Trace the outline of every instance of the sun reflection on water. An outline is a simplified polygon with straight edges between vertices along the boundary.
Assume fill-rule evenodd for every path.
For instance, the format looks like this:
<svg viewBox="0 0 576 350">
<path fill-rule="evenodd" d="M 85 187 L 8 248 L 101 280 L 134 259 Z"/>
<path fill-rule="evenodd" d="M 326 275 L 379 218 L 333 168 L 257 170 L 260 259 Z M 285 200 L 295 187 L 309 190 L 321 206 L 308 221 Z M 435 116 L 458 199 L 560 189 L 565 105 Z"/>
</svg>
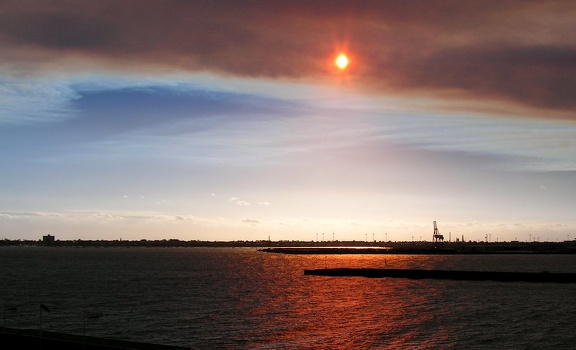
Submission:
<svg viewBox="0 0 576 350">
<path fill-rule="evenodd" d="M 380 279 L 336 278 L 317 276 L 299 276 L 299 282 L 287 289 L 270 291 L 275 296 L 255 309 L 252 316 L 259 319 L 272 315 L 277 320 L 272 328 L 277 330 L 260 341 L 278 347 L 317 349 L 354 348 L 402 347 L 412 342 L 422 342 L 430 334 L 422 331 L 421 325 L 432 322 L 433 318 L 427 311 L 430 296 L 434 294 L 434 290 L 423 281 Z M 355 267 L 360 268 L 393 266 L 397 268 L 406 268 L 414 263 L 410 256 L 354 255 L 320 255 L 284 256 L 280 259 L 293 267 L 298 266 L 299 275 L 304 269 L 317 268 Z M 434 329 L 433 333 L 442 334 L 442 329 Z"/>
</svg>

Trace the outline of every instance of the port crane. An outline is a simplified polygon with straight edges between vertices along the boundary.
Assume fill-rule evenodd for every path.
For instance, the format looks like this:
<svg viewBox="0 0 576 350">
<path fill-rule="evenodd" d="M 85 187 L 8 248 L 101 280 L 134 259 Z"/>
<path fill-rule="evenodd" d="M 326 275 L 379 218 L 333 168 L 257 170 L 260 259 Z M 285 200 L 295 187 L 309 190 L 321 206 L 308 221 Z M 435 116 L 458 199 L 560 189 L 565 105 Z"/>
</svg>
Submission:
<svg viewBox="0 0 576 350">
<path fill-rule="evenodd" d="M 439 242 L 443 242 L 444 238 L 444 236 L 439 233 L 439 230 L 438 230 L 436 221 L 433 221 L 433 225 L 434 229 L 433 234 L 433 240 L 436 246 Z"/>
</svg>

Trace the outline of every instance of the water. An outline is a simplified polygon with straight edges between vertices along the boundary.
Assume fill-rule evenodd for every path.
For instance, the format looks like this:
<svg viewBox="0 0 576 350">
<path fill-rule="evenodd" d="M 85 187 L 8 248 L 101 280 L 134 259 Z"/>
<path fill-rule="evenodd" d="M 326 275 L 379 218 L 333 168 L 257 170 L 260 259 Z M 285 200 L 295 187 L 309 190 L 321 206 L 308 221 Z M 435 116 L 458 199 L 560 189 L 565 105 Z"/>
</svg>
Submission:
<svg viewBox="0 0 576 350">
<path fill-rule="evenodd" d="M 52 331 L 171 345 L 189 346 L 193 349 L 542 349 L 576 349 L 576 284 L 510 282 L 342 278 L 303 275 L 303 269 L 342 267 L 424 268 L 540 272 L 576 272 L 576 255 L 474 255 L 470 256 L 348 255 L 288 255 L 264 253 L 248 248 L 88 248 L 0 247 L 0 300 L 5 304 L 3 322 L 9 328 L 40 328 Z M 101 318 L 84 320 L 84 310 L 104 313 Z M 40 312 L 39 303 L 47 305 L 52 312 Z"/>
</svg>

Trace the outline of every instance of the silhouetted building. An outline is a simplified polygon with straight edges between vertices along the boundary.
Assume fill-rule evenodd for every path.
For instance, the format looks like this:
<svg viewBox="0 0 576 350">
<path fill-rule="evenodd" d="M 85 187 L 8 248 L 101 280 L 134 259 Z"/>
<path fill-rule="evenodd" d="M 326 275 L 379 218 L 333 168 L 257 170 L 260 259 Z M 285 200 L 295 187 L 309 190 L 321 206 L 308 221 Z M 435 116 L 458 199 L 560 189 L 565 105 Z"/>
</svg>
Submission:
<svg viewBox="0 0 576 350">
<path fill-rule="evenodd" d="M 55 241 L 55 237 L 49 234 L 44 236 L 43 237 L 43 244 L 48 245 L 50 245 L 54 243 Z"/>
</svg>

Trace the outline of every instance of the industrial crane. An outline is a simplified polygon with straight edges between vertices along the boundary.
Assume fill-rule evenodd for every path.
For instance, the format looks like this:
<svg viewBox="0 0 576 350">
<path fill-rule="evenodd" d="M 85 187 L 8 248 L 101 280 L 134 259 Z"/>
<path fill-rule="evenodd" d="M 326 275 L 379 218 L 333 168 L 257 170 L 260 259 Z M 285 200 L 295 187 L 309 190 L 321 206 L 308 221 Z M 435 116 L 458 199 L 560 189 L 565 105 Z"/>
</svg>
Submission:
<svg viewBox="0 0 576 350">
<path fill-rule="evenodd" d="M 433 233 L 433 240 L 435 244 L 435 245 L 440 242 L 443 242 L 444 238 L 444 236 L 439 233 L 439 230 L 438 230 L 436 221 L 433 221 L 434 232 Z"/>
</svg>

